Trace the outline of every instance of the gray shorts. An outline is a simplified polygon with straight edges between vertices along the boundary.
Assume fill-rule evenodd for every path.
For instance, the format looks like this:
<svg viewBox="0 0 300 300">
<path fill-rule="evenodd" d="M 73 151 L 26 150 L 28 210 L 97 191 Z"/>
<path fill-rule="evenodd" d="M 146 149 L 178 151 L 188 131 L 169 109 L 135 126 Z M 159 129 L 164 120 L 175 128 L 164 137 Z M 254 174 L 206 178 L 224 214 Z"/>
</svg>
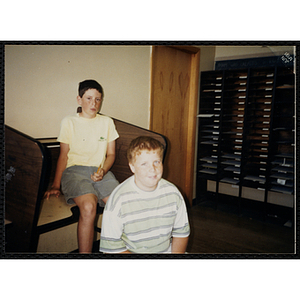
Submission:
<svg viewBox="0 0 300 300">
<path fill-rule="evenodd" d="M 61 188 L 66 200 L 68 204 L 73 204 L 75 203 L 73 199 L 79 196 L 86 194 L 93 194 L 97 196 L 99 205 L 103 207 L 106 206 L 102 199 L 110 195 L 113 190 L 117 187 L 119 183 L 116 179 L 112 172 L 109 171 L 103 178 L 101 181 L 95 182 L 90 178 L 92 174 L 97 171 L 97 167 L 77 166 L 73 166 L 64 170 L 61 180 Z"/>
</svg>

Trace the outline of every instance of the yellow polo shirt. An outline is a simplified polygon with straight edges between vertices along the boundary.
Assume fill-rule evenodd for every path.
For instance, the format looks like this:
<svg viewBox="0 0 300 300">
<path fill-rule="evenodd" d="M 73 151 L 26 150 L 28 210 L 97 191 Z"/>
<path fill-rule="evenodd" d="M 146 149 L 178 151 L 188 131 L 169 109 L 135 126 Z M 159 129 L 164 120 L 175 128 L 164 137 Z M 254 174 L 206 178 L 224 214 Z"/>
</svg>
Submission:
<svg viewBox="0 0 300 300">
<path fill-rule="evenodd" d="M 103 165 L 106 157 L 107 145 L 109 142 L 113 141 L 119 137 L 112 119 L 107 116 L 97 114 L 95 118 L 90 119 L 81 117 L 77 114 L 73 116 L 68 116 L 62 120 L 61 125 L 60 133 L 56 141 L 58 141 L 69 145 L 70 150 L 68 154 L 67 168 L 75 165 L 90 166 L 94 166 L 98 167 Z"/>
</svg>

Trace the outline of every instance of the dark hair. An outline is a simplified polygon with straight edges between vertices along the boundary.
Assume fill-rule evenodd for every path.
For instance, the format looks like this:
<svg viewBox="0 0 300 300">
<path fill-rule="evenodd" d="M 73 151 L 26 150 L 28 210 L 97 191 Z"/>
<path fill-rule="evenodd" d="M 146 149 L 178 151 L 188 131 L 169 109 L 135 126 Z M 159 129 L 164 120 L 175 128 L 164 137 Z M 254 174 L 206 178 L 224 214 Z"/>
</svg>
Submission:
<svg viewBox="0 0 300 300">
<path fill-rule="evenodd" d="M 127 151 L 127 158 L 129 163 L 133 162 L 136 156 L 141 154 L 141 151 L 145 150 L 149 151 L 158 150 L 161 156 L 161 158 L 163 157 L 164 147 L 162 143 L 155 139 L 151 137 L 145 136 L 140 136 L 131 141 L 131 142 Z"/>
<path fill-rule="evenodd" d="M 86 80 L 79 83 L 78 94 L 81 98 L 87 90 L 91 89 L 95 89 L 100 93 L 102 94 L 102 99 L 104 96 L 104 94 L 102 86 L 96 81 L 94 80 Z"/>
</svg>

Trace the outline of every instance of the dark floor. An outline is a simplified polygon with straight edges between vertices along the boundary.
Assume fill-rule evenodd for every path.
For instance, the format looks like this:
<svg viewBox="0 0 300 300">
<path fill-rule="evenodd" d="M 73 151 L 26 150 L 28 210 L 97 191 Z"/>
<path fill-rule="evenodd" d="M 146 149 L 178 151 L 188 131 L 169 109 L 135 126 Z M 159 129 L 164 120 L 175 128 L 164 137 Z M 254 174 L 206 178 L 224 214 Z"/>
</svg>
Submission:
<svg viewBox="0 0 300 300">
<path fill-rule="evenodd" d="M 205 201 L 201 204 L 196 205 L 189 209 L 189 217 L 191 229 L 191 234 L 187 250 L 190 254 L 255 254 L 259 253 L 266 254 L 293 254 L 295 245 L 294 240 L 294 229 L 292 225 L 293 221 L 289 219 L 289 215 L 263 214 L 259 211 L 247 208 L 239 210 L 237 205 L 231 204 L 218 204 L 216 210 L 215 204 L 209 201 Z"/>
<path fill-rule="evenodd" d="M 204 201 L 188 209 L 191 232 L 187 249 L 188 254 L 216 254 L 222 256 L 221 254 L 232 256 L 235 254 L 249 255 L 260 254 L 271 254 L 270 257 L 278 255 L 289 254 L 294 254 L 294 229 L 292 225 L 293 221 L 289 217 L 293 215 L 290 213 L 280 215 L 278 212 L 270 212 L 264 216 L 260 207 L 255 207 L 255 203 L 248 207 L 243 207 L 240 209 L 236 203 L 224 202 L 219 202 L 216 208 L 215 201 Z M 99 242 L 94 243 L 93 253 L 99 253 Z"/>
<path fill-rule="evenodd" d="M 206 199 L 189 208 L 188 209 L 189 220 L 191 229 L 187 251 L 189 254 L 198 254 L 202 255 L 209 254 L 215 254 L 222 256 L 221 254 L 229 255 L 238 254 L 281 254 L 293 254 L 296 248 L 293 221 L 293 210 L 287 211 L 281 207 L 273 207 L 268 208 L 267 213 L 263 213 L 263 206 L 253 203 L 248 203 L 244 202 L 240 207 L 235 200 L 225 199 L 219 200 L 216 207 L 216 200 Z M 99 241 L 94 243 L 93 252 L 99 254 Z M 77 250 L 72 253 L 79 253 Z"/>
</svg>

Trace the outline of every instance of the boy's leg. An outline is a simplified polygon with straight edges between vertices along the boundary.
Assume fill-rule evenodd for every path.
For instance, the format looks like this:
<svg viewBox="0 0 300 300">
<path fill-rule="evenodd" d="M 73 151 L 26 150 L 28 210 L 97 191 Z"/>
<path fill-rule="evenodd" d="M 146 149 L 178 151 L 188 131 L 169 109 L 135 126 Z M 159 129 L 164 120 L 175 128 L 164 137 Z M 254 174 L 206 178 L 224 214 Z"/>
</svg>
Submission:
<svg viewBox="0 0 300 300">
<path fill-rule="evenodd" d="M 93 194 L 86 194 L 81 196 L 74 198 L 74 201 L 79 208 L 80 213 L 77 232 L 78 236 L 78 243 L 79 253 L 91 253 L 92 251 L 94 232 L 94 222 L 96 214 L 97 204 L 97 197 Z"/>
<path fill-rule="evenodd" d="M 109 197 L 108 195 L 107 197 L 103 198 L 102 201 L 106 204 Z"/>
</svg>

